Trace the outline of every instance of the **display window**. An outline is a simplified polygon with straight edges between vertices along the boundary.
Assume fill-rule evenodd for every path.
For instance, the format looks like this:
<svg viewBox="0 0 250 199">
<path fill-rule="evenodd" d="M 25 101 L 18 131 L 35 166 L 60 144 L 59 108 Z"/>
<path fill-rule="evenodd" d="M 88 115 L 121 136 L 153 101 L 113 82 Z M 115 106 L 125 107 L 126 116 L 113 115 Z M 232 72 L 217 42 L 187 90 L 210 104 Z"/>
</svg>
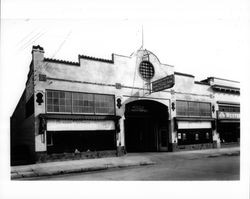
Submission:
<svg viewBox="0 0 250 199">
<path fill-rule="evenodd" d="M 184 145 L 195 144 L 208 143 L 212 143 L 212 130 L 210 129 L 181 129 L 177 131 L 178 137 L 178 145 Z"/>
</svg>

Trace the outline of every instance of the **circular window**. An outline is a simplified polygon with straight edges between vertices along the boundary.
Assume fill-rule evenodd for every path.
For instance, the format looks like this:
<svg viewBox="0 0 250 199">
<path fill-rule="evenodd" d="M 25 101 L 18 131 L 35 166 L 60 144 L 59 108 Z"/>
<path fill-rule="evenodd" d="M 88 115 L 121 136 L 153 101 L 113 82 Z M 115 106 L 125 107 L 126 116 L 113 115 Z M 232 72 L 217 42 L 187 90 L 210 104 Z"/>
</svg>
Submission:
<svg viewBox="0 0 250 199">
<path fill-rule="evenodd" d="M 148 80 L 152 79 L 152 78 L 154 75 L 154 68 L 152 64 L 148 61 L 143 61 L 140 63 L 139 70 L 140 75 L 141 73 L 142 78 Z"/>
</svg>

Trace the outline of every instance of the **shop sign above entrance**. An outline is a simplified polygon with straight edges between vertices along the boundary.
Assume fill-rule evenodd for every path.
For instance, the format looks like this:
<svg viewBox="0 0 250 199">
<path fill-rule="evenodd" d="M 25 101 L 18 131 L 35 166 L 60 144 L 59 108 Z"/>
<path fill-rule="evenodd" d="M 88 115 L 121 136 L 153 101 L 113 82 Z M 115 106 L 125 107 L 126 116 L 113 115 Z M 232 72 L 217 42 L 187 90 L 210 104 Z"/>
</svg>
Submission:
<svg viewBox="0 0 250 199">
<path fill-rule="evenodd" d="M 240 114 L 238 113 L 228 112 L 218 111 L 218 119 L 240 119 Z"/>
<path fill-rule="evenodd" d="M 175 80 L 174 75 L 170 75 L 168 76 L 167 76 L 163 78 L 157 80 L 153 82 L 152 83 L 152 92 L 156 92 L 160 91 L 173 87 L 175 83 Z"/>
</svg>

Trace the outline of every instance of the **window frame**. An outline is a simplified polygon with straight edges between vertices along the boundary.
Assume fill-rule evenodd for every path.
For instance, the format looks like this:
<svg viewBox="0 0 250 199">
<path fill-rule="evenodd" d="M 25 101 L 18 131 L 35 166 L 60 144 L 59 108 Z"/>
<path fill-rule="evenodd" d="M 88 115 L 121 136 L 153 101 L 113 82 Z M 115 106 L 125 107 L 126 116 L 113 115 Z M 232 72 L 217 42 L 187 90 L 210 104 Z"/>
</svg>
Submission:
<svg viewBox="0 0 250 199">
<path fill-rule="evenodd" d="M 46 134 L 46 146 L 53 146 L 54 145 L 53 142 L 53 132 L 51 131 L 47 131 Z M 50 143 L 48 143 L 48 140 L 50 140 Z"/>
<path fill-rule="evenodd" d="M 138 70 L 139 74 L 144 81 L 151 81 L 155 75 L 155 70 L 154 66 L 150 61 L 146 60 L 142 60 L 139 64 Z M 147 78 L 145 78 L 143 74 L 141 72 L 141 67 L 143 67 L 143 62 L 149 64 L 150 67 L 152 67 L 152 76 Z"/>
<path fill-rule="evenodd" d="M 71 114 L 72 112 L 72 107 L 73 109 L 72 104 L 72 93 L 71 91 L 59 90 L 46 89 L 45 94 L 46 99 L 45 101 L 45 105 L 46 113 L 56 113 L 67 114 Z M 71 95 L 71 111 L 67 112 L 69 111 L 62 112 L 58 111 L 59 112 L 52 111 L 48 111 L 48 95 L 47 91 L 51 91 L 54 92 L 52 91 L 59 92 L 69 92 Z M 59 109 L 60 111 L 60 108 Z"/>
<path fill-rule="evenodd" d="M 204 102 L 196 101 L 180 100 L 176 100 L 176 116 L 179 117 L 189 117 L 198 118 L 196 117 L 200 118 L 204 117 L 205 118 L 210 118 L 212 117 L 211 102 Z M 178 106 L 177 102 L 186 102 L 187 104 L 187 108 L 184 109 L 188 111 L 184 114 L 179 114 L 178 115 L 178 108 L 181 106 Z M 198 106 L 198 113 L 199 114 L 195 115 L 190 114 L 190 106 L 189 104 L 192 103 L 196 103 Z M 201 111 L 202 110 L 200 104 L 208 104 L 209 106 L 209 115 L 207 114 L 203 114 L 207 112 Z M 181 112 L 182 113 L 182 111 L 179 111 L 179 113 Z"/>
<path fill-rule="evenodd" d="M 72 109 L 71 113 L 74 114 L 81 114 L 90 115 L 94 115 L 95 114 L 94 101 L 94 93 L 79 92 L 71 92 L 72 96 L 72 104 L 71 102 Z M 73 101 L 73 94 L 76 93 L 85 94 L 89 94 L 93 95 L 93 112 L 92 113 L 82 112 L 74 112 L 74 111 L 73 107 L 74 109 Z"/>
<path fill-rule="evenodd" d="M 45 111 L 46 113 L 59 114 L 64 114 L 87 115 L 116 115 L 115 99 L 115 95 L 111 94 L 96 93 L 92 93 L 84 92 L 74 91 L 60 90 L 46 89 L 45 92 L 45 99 L 46 97 L 45 104 Z M 71 94 L 71 111 L 69 112 L 60 112 L 48 111 L 48 104 L 47 102 L 48 98 L 47 93 L 48 95 L 47 91 L 68 92 Z M 94 95 L 93 96 L 93 107 L 94 111 L 93 113 L 79 112 L 74 112 L 73 109 L 73 93 L 88 94 Z M 95 110 L 95 95 L 111 96 L 113 100 L 112 105 L 113 103 L 112 109 L 113 107 L 113 111 L 114 110 L 112 114 L 108 113 L 96 113 Z"/>
<path fill-rule="evenodd" d="M 219 105 L 218 107 L 218 111 L 225 112 L 236 113 L 240 113 L 240 106 L 225 105 Z"/>
</svg>

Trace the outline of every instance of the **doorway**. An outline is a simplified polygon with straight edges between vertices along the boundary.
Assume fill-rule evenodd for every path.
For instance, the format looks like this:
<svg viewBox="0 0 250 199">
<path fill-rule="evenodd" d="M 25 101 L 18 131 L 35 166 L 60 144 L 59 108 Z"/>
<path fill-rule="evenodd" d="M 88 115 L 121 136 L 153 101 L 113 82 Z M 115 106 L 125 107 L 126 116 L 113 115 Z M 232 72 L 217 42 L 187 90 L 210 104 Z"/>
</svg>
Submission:
<svg viewBox="0 0 250 199">
<path fill-rule="evenodd" d="M 168 151 L 169 136 L 168 125 L 169 127 L 168 112 L 168 107 L 158 102 L 149 100 L 138 100 L 133 102 L 126 104 L 125 111 L 125 144 L 127 152 L 149 152 L 164 151 Z"/>
</svg>

